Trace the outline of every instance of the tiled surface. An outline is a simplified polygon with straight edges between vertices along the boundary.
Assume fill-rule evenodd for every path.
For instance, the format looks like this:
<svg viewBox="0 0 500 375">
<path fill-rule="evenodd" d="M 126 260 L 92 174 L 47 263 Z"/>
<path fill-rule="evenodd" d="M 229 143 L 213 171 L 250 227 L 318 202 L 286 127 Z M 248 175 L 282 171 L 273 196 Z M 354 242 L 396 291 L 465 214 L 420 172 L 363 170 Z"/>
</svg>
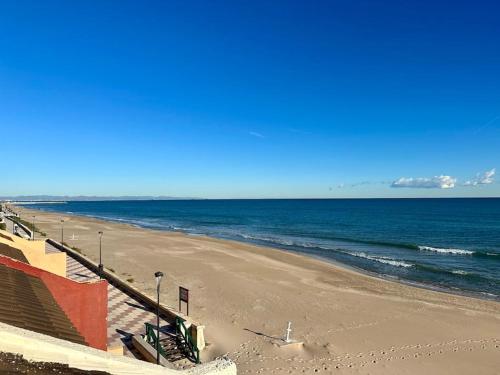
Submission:
<svg viewBox="0 0 500 375">
<path fill-rule="evenodd" d="M 148 322 L 152 324 L 156 325 L 156 315 L 154 311 L 150 311 L 146 306 L 121 290 L 108 283 L 108 347 L 114 347 L 122 345 L 128 346 L 131 335 L 136 334 L 143 334 L 145 331 L 144 323 Z M 86 282 L 98 280 L 99 276 L 95 273 L 68 255 L 67 258 L 67 277 L 78 282 Z M 47 253 L 61 252 L 47 243 L 46 248 Z M 126 355 L 133 356 L 130 351 L 125 350 Z M 166 323 L 161 321 L 161 325 Z"/>
</svg>

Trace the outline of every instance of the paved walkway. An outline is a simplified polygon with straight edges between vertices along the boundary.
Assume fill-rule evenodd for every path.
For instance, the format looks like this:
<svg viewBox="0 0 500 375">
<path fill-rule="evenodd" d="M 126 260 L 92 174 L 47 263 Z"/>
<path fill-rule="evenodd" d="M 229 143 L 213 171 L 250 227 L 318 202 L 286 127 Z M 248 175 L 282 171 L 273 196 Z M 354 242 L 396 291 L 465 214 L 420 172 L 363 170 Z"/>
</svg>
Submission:
<svg viewBox="0 0 500 375">
<path fill-rule="evenodd" d="M 130 339 L 133 334 L 145 334 L 145 328 L 144 323 L 148 322 L 156 326 L 156 313 L 140 302 L 116 287 L 108 283 L 108 347 L 125 346 L 124 353 L 129 356 L 134 356 L 130 350 L 131 348 Z M 99 276 L 73 258 L 67 254 L 67 277 L 78 282 L 86 282 L 99 280 Z M 61 251 L 47 243 L 46 248 L 47 254 Z M 165 322 L 160 322 L 160 324 L 165 324 Z"/>
<path fill-rule="evenodd" d="M 4 220 L 6 224 L 6 231 L 12 234 L 13 234 L 13 229 L 14 223 L 11 219 L 5 218 Z M 31 233 L 26 232 L 22 227 L 18 226 L 18 231 L 21 235 L 25 235 L 29 238 L 31 238 Z M 36 240 L 43 239 L 43 237 L 37 238 L 36 236 L 35 238 Z"/>
<path fill-rule="evenodd" d="M 6 224 L 6 231 L 10 233 L 11 235 L 13 232 L 13 222 L 10 220 L 6 218 L 4 220 Z"/>
</svg>

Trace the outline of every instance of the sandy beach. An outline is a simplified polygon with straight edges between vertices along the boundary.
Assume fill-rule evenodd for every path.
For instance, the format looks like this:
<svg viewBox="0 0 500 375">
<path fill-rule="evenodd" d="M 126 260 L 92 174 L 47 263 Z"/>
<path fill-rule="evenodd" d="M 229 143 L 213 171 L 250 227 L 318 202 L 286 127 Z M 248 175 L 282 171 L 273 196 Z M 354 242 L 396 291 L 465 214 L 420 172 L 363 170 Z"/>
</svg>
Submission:
<svg viewBox="0 0 500 375">
<path fill-rule="evenodd" d="M 24 219 L 36 214 L 36 226 L 56 240 L 61 238 L 61 217 L 65 220 L 64 228 L 65 242 L 80 249 L 93 260 L 98 260 L 98 231 L 103 231 L 103 264 L 150 296 L 154 294 L 154 271 L 161 270 L 166 274 L 161 297 L 165 304 L 177 310 L 178 285 L 190 288 L 190 315 L 206 326 L 206 339 L 210 344 L 203 353 L 204 361 L 224 354 L 236 362 L 240 374 L 311 374 L 315 373 L 366 374 L 500 374 L 500 303 L 427 290 L 377 278 L 319 260 L 278 250 L 241 243 L 179 233 L 143 229 L 129 225 L 83 217 L 40 212 L 17 207 Z M 292 338 L 305 342 L 302 348 L 279 348 L 276 343 L 284 334 L 287 322 L 292 321 Z"/>
</svg>

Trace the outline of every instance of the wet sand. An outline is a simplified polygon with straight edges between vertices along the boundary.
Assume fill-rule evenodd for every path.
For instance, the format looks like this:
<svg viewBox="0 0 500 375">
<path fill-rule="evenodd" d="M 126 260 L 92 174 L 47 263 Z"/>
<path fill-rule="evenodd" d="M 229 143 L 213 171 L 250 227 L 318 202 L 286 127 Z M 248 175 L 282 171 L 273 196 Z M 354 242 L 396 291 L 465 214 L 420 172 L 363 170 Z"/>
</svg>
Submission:
<svg viewBox="0 0 500 375">
<path fill-rule="evenodd" d="M 150 295 L 154 295 L 154 271 L 161 270 L 165 275 L 161 300 L 174 309 L 178 308 L 178 285 L 190 288 L 190 315 L 197 321 L 206 325 L 206 339 L 210 344 L 203 353 L 203 360 L 226 354 L 237 363 L 239 374 L 338 374 L 500 374 L 500 303 L 417 288 L 359 273 L 353 270 L 315 259 L 279 250 L 199 236 L 189 236 L 181 233 L 149 230 L 123 224 L 83 217 L 40 212 L 19 207 L 22 217 L 29 218 L 35 211 L 37 227 L 59 242 L 61 235 L 61 218 L 65 219 L 64 230 L 65 242 L 82 250 L 84 254 L 98 262 L 98 231 L 103 230 L 103 263 L 123 279 L 133 279 L 132 285 Z M 304 342 L 303 348 L 280 348 L 276 343 L 284 334 L 287 321 L 292 321 L 292 337 Z"/>
</svg>

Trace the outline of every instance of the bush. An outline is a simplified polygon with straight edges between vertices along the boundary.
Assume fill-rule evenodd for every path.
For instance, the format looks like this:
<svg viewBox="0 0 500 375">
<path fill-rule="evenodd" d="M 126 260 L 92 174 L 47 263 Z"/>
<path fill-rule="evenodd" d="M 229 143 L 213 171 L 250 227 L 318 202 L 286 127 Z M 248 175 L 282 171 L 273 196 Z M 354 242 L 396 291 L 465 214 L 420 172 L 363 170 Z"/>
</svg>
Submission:
<svg viewBox="0 0 500 375">
<path fill-rule="evenodd" d="M 38 232 L 41 236 L 46 237 L 46 233 L 40 230 L 36 225 L 34 226 L 33 226 L 32 222 L 27 221 L 19 218 L 13 218 L 13 221 L 18 224 L 21 224 L 27 227 L 29 230 L 33 231 Z"/>
<path fill-rule="evenodd" d="M 0 223 L 0 230 L 6 230 L 6 224 L 4 223 Z"/>
</svg>

